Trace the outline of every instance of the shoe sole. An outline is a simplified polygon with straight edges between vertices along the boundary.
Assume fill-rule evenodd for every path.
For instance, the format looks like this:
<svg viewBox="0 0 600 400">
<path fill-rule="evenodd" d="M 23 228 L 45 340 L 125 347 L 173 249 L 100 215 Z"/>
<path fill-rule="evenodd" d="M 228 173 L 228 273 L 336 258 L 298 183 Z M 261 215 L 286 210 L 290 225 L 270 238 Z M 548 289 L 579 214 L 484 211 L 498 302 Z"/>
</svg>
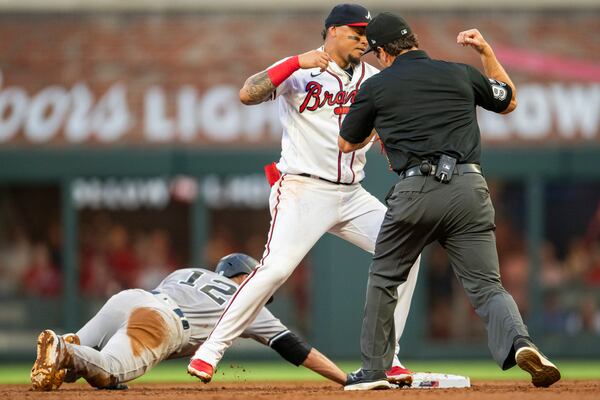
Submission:
<svg viewBox="0 0 600 400">
<path fill-rule="evenodd" d="M 33 390 L 40 391 L 50 391 L 59 388 L 65 373 L 57 368 L 57 361 L 60 350 L 60 342 L 57 335 L 51 330 L 45 330 L 38 336 L 37 347 L 37 357 L 30 374 L 31 381 Z"/>
<path fill-rule="evenodd" d="M 527 372 L 531 375 L 533 385 L 537 387 L 548 387 L 561 379 L 561 374 L 557 367 L 532 347 L 523 347 L 516 352 L 516 361 L 518 366 L 523 370 Z"/>
<path fill-rule="evenodd" d="M 210 375 L 202 371 L 197 370 L 189 366 L 188 367 L 187 371 L 189 375 L 193 376 L 199 379 L 204 383 L 208 383 L 212 380 L 212 375 Z"/>
<path fill-rule="evenodd" d="M 381 380 L 370 382 L 359 383 L 351 385 L 344 386 L 344 390 L 347 391 L 371 390 L 382 390 L 391 389 L 393 387 L 387 379 L 385 380 Z"/>
<path fill-rule="evenodd" d="M 399 387 L 408 386 L 410 387 L 413 383 L 413 379 L 412 375 L 408 374 L 403 374 L 405 375 L 401 375 L 387 376 L 387 380 L 392 384 L 398 385 Z"/>
</svg>

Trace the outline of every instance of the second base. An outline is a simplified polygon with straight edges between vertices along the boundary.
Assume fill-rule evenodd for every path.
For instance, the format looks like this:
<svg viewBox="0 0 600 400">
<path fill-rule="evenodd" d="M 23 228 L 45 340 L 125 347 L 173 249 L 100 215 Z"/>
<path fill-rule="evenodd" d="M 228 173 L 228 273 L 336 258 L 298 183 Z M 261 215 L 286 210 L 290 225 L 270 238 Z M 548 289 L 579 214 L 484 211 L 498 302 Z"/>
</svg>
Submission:
<svg viewBox="0 0 600 400">
<path fill-rule="evenodd" d="M 438 373 L 424 372 L 413 373 L 413 380 L 411 388 L 466 388 L 470 387 L 470 378 L 465 376 Z"/>
</svg>

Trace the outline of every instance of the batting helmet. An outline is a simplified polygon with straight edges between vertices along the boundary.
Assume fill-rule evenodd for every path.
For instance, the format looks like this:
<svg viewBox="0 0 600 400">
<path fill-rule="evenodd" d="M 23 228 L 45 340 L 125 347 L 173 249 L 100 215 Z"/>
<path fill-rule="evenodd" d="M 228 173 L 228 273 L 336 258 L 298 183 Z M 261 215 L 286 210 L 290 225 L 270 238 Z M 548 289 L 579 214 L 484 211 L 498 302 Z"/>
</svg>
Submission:
<svg viewBox="0 0 600 400">
<path fill-rule="evenodd" d="M 250 274 L 259 262 L 248 255 L 241 253 L 233 253 L 220 259 L 215 269 L 215 272 L 228 278 L 232 278 L 241 274 Z"/>
</svg>

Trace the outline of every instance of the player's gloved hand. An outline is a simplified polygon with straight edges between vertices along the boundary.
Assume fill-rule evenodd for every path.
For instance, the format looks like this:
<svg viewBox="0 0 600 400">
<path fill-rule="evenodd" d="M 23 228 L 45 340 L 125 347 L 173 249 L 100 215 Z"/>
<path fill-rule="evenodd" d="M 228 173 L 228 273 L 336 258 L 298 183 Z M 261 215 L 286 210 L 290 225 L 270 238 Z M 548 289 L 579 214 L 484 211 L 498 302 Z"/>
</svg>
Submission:
<svg viewBox="0 0 600 400">
<path fill-rule="evenodd" d="M 328 67 L 328 63 L 332 60 L 328 53 L 318 50 L 312 50 L 298 56 L 298 60 L 301 68 L 304 69 L 316 68 L 316 67 L 320 68 L 321 72 L 325 71 Z"/>
<path fill-rule="evenodd" d="M 485 40 L 480 32 L 476 29 L 470 29 L 465 31 L 460 32 L 457 37 L 457 43 L 463 46 L 469 46 L 476 50 L 479 54 L 483 54 L 484 52 L 491 51 L 491 47 Z"/>
</svg>

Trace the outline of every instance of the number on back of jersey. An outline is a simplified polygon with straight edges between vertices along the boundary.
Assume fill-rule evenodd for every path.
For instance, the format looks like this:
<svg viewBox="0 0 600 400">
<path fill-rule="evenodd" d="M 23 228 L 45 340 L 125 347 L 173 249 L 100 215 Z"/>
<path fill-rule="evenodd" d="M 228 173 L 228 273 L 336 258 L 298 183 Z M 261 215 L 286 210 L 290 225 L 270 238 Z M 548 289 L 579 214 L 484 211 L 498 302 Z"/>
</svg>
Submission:
<svg viewBox="0 0 600 400">
<path fill-rule="evenodd" d="M 221 279 L 214 278 L 210 280 L 210 283 L 207 283 L 199 287 L 196 285 L 198 280 L 204 273 L 200 271 L 193 271 L 186 280 L 179 280 L 177 283 L 194 287 L 200 292 L 207 296 L 212 300 L 219 305 L 223 305 L 227 300 L 226 296 L 230 296 L 234 294 L 237 289 L 237 287 Z"/>
</svg>

